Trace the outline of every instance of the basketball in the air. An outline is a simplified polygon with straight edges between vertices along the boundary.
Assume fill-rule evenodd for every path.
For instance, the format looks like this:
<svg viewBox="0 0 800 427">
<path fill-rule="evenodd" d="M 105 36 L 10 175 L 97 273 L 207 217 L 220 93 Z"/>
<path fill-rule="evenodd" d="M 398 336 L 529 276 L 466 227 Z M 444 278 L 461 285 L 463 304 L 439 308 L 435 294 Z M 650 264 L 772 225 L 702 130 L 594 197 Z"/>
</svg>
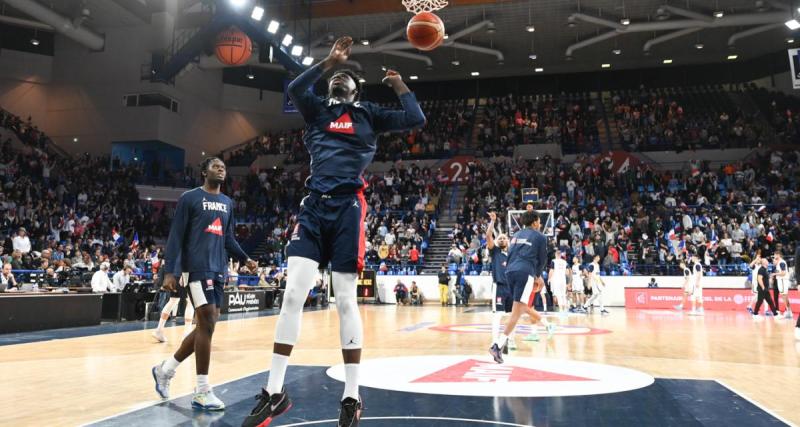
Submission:
<svg viewBox="0 0 800 427">
<path fill-rule="evenodd" d="M 225 64 L 232 66 L 238 66 L 246 63 L 250 57 L 252 52 L 252 45 L 251 41 L 247 35 L 236 27 L 232 27 L 219 33 L 216 39 L 215 52 L 218 59 Z"/>
<path fill-rule="evenodd" d="M 441 45 L 444 39 L 445 29 L 443 22 L 438 16 L 430 12 L 422 12 L 412 17 L 407 26 L 407 37 L 409 42 L 416 48 L 423 51 L 429 51 L 434 49 Z"/>
</svg>

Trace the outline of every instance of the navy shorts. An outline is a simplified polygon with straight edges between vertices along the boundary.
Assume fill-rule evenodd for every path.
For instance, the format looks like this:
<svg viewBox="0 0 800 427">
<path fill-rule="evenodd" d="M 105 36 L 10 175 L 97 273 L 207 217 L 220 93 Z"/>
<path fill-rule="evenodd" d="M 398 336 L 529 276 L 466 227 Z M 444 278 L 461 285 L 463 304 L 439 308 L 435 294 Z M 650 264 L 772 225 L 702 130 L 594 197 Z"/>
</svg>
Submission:
<svg viewBox="0 0 800 427">
<path fill-rule="evenodd" d="M 535 294 L 533 291 L 534 287 L 534 277 L 529 275 L 527 272 L 520 271 L 510 272 L 506 271 L 506 278 L 515 302 L 521 302 L 528 305 L 529 307 L 533 305 Z"/>
<path fill-rule="evenodd" d="M 224 296 L 224 280 L 219 280 L 207 278 L 198 280 L 192 280 L 195 278 L 190 278 L 188 286 L 188 293 L 194 307 L 197 308 L 208 304 L 212 304 L 219 308 L 222 305 Z"/>
<path fill-rule="evenodd" d="M 502 311 L 508 313 L 512 312 L 513 303 L 514 299 L 511 290 L 509 286 L 503 283 L 495 283 L 496 288 L 495 303 L 496 311 Z"/>
<path fill-rule="evenodd" d="M 287 258 L 295 256 L 310 259 L 319 262 L 320 268 L 324 268 L 330 263 L 333 271 L 344 273 L 357 273 L 362 271 L 364 267 L 365 241 L 364 219 L 368 208 L 362 191 L 353 194 L 341 195 L 322 195 L 314 192 L 302 200 L 298 220 L 286 250 Z"/>
</svg>

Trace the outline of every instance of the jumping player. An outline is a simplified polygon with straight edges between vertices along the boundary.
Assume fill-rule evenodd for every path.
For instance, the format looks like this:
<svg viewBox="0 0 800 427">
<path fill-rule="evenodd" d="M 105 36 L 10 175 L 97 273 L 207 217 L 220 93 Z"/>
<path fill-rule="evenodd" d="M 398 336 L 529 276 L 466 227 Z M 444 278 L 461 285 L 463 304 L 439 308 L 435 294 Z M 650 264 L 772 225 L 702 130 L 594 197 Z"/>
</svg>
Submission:
<svg viewBox="0 0 800 427">
<path fill-rule="evenodd" d="M 775 268 L 775 273 L 772 273 L 770 277 L 776 281 L 776 286 L 779 293 L 782 297 L 786 308 L 782 316 L 787 319 L 793 319 L 793 314 L 791 308 L 788 292 L 789 292 L 789 286 L 788 267 L 786 261 L 782 258 L 782 254 L 777 250 L 774 254 L 773 261 Z M 779 309 L 779 303 L 776 297 L 775 306 L 776 304 L 776 309 Z"/>
<path fill-rule="evenodd" d="M 359 395 L 358 375 L 363 341 L 362 321 L 357 307 L 356 286 L 357 274 L 364 266 L 365 238 L 364 223 L 367 207 L 363 192 L 366 185 L 361 176 L 375 155 L 377 135 L 384 132 L 409 130 L 424 125 L 425 117 L 416 99 L 397 72 L 388 69 L 383 82 L 393 88 L 404 110 L 390 110 L 371 103 L 358 101 L 361 90 L 357 75 L 350 70 L 336 71 L 328 81 L 328 97 L 322 100 L 313 93 L 313 86 L 325 72 L 346 61 L 351 53 L 352 37 L 342 37 L 336 41 L 326 59 L 302 73 L 288 87 L 289 96 L 306 121 L 304 144 L 311 157 L 311 173 L 305 184 L 310 193 L 301 203 L 298 221 L 287 249 L 289 277 L 279 318 L 276 327 L 271 368 L 266 386 L 261 392 L 258 402 L 244 422 L 243 426 L 266 426 L 277 416 L 287 411 L 292 405 L 283 387 L 290 354 L 299 337 L 303 306 L 318 269 L 331 263 L 333 284 L 340 323 L 340 336 L 345 367 L 345 384 L 338 426 L 358 426 L 362 406 Z"/>
<path fill-rule="evenodd" d="M 566 278 L 567 266 L 566 262 L 563 258 L 564 254 L 559 251 L 558 250 L 551 264 L 548 274 L 548 278 L 554 298 L 554 305 L 558 305 L 559 312 L 566 312 L 568 305 L 566 295 L 566 286 L 567 276 Z"/>
<path fill-rule="evenodd" d="M 690 269 L 686 265 L 685 261 L 681 260 L 679 264 L 683 274 L 684 280 L 682 286 L 682 296 L 681 303 L 674 308 L 677 310 L 682 311 L 686 303 L 686 299 L 693 293 L 692 286 L 693 286 L 692 279 L 692 273 Z"/>
<path fill-rule="evenodd" d="M 159 321 L 157 328 L 153 331 L 152 335 L 157 341 L 162 343 L 166 342 L 164 331 L 165 325 L 172 311 L 177 309 L 181 301 L 185 301 L 187 297 L 187 292 L 188 274 L 184 273 L 181 276 L 181 282 L 177 288 L 171 291 L 170 297 L 168 301 L 162 309 Z M 190 303 L 186 303 L 184 313 L 184 328 L 183 339 L 193 330 L 194 306 Z"/>
<path fill-rule="evenodd" d="M 505 326 L 505 330 L 494 342 L 489 351 L 492 356 L 497 363 L 503 363 L 502 350 L 522 314 L 528 314 L 534 325 L 540 322 L 547 327 L 548 334 L 553 335 L 553 326 L 538 314 L 531 306 L 536 293 L 544 284 L 542 274 L 547 262 L 547 238 L 538 231 L 540 224 L 540 219 L 537 213 L 528 211 L 522 214 L 520 220 L 523 228 L 515 234 L 511 241 L 506 270 L 506 280 L 512 291 L 514 299 L 511 317 Z"/>
<path fill-rule="evenodd" d="M 492 306 L 492 343 L 499 337 L 501 320 L 503 316 L 511 313 L 513 306 L 513 296 L 506 282 L 506 268 L 508 256 L 508 237 L 504 234 L 499 234 L 495 240 L 494 233 L 497 216 L 495 212 L 489 212 L 490 222 L 486 234 L 486 244 L 491 256 L 492 264 L 493 288 L 493 295 L 495 302 Z M 514 330 L 509 336 L 508 345 L 502 349 L 505 355 L 510 350 L 516 350 L 517 346 L 514 337 Z"/>
<path fill-rule="evenodd" d="M 691 295 L 692 309 L 688 314 L 691 315 L 704 315 L 703 300 L 703 295 L 701 281 L 703 274 L 703 268 L 700 262 L 699 256 L 694 252 L 691 257 L 692 267 L 692 275 L 690 279 L 692 291 Z"/>
<path fill-rule="evenodd" d="M 604 307 L 603 294 L 605 286 L 600 277 L 600 269 L 599 265 L 600 257 L 598 254 L 593 257 L 593 261 L 587 268 L 587 280 L 592 290 L 592 294 L 588 301 L 584 304 L 583 309 L 587 311 L 591 306 L 592 308 L 596 301 L 599 305 L 603 316 L 610 314 Z"/>
<path fill-rule="evenodd" d="M 186 192 L 179 198 L 167 243 L 164 270 L 165 274 L 163 286 L 168 290 L 175 291 L 176 279 L 184 271 L 188 272 L 188 292 L 195 309 L 197 326 L 183 341 L 173 356 L 152 368 L 152 373 L 158 394 L 165 399 L 169 397 L 169 384 L 179 364 L 194 353 L 196 360 L 197 386 L 192 401 L 192 407 L 208 410 L 223 410 L 226 406 L 212 391 L 208 378 L 212 337 L 222 301 L 229 255 L 246 262 L 247 267 L 254 271 L 258 264 L 249 258 L 236 241 L 234 235 L 233 202 L 220 191 L 226 177 L 226 167 L 222 160 L 211 156 L 201 164 L 201 173 L 204 179 L 203 186 Z"/>
</svg>

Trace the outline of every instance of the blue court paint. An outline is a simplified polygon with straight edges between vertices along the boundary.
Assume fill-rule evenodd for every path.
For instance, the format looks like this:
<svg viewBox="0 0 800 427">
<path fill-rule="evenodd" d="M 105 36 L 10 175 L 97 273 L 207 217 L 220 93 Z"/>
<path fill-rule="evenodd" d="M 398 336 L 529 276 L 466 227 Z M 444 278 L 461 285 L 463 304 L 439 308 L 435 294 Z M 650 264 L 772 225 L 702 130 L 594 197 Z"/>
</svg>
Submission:
<svg viewBox="0 0 800 427">
<path fill-rule="evenodd" d="M 110 322 L 95 326 L 58 329 L 30 332 L 4 334 L 0 335 L 0 346 L 29 343 L 52 340 L 74 338 L 153 329 L 158 325 L 158 321 L 132 321 L 128 322 Z M 276 308 L 254 312 L 230 314 L 221 314 L 219 322 L 259 317 L 271 316 L 279 314 L 280 310 Z M 182 318 L 176 322 L 167 322 L 166 328 L 184 325 Z M 306 307 L 303 311 L 314 311 L 328 309 L 316 307 Z"/>
<path fill-rule="evenodd" d="M 364 404 L 364 426 L 475 426 L 524 425 L 568 427 L 590 425 L 623 427 L 658 426 L 721 426 L 744 425 L 757 427 L 786 425 L 781 421 L 715 381 L 700 380 L 657 379 L 651 386 L 633 391 L 603 395 L 541 398 L 449 396 L 399 392 L 362 387 L 360 391 Z M 222 415 L 191 410 L 190 395 L 90 424 L 94 427 L 151 426 L 238 426 L 255 404 L 253 397 L 265 383 L 264 372 L 214 387 L 215 392 L 228 406 Z M 329 420 L 337 418 L 343 384 L 328 377 L 324 367 L 291 366 L 287 372 L 286 388 L 294 405 L 289 412 L 275 420 L 271 426 L 331 425 Z"/>
<path fill-rule="evenodd" d="M 398 330 L 398 331 L 403 332 L 413 332 L 422 329 L 426 328 L 435 324 L 437 323 L 435 322 L 422 322 Z"/>
</svg>

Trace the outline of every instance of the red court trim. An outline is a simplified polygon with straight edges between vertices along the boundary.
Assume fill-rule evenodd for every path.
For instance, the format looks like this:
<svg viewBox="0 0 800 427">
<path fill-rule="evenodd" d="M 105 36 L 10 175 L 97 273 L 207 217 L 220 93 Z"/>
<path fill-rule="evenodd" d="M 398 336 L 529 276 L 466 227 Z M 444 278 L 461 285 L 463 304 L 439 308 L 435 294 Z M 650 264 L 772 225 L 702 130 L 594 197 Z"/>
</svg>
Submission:
<svg viewBox="0 0 800 427">
<path fill-rule="evenodd" d="M 531 290 L 528 302 L 528 307 L 533 307 L 535 301 L 535 297 L 538 292 L 535 291 L 535 279 L 531 279 L 529 276 L 528 282 L 529 280 Z M 526 282 L 526 289 L 528 288 L 528 284 Z"/>
</svg>

